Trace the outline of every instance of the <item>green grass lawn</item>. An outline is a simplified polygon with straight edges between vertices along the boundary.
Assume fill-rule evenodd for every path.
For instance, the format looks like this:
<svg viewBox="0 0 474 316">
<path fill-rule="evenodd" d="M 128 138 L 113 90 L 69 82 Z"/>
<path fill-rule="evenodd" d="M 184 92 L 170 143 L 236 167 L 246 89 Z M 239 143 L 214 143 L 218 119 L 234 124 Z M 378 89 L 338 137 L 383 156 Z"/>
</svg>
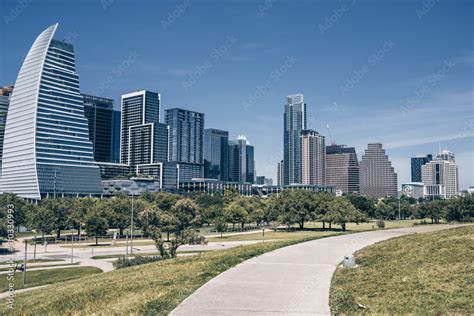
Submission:
<svg viewBox="0 0 474 316">
<path fill-rule="evenodd" d="M 184 257 L 122 269 L 98 275 L 84 277 L 76 280 L 53 285 L 46 290 L 36 290 L 16 296 L 14 314 L 19 315 L 43 315 L 47 314 L 62 315 L 93 314 L 103 315 L 128 314 L 166 315 L 187 297 L 205 283 L 224 271 L 246 260 L 272 250 L 300 242 L 318 238 L 311 237 L 248 245 L 225 250 L 208 252 L 195 256 Z M 0 314 L 8 312 L 5 304 L 0 304 Z"/>
<path fill-rule="evenodd" d="M 409 235 L 378 243 L 358 251 L 356 255 L 358 267 L 354 269 L 348 269 L 338 268 L 332 280 L 331 293 L 331 308 L 333 313 L 337 314 L 341 313 L 348 314 L 364 311 L 356 304 L 361 304 L 367 307 L 365 311 L 371 314 L 411 314 L 428 315 L 461 314 L 467 315 L 474 311 L 474 225 L 430 233 Z"/>
<path fill-rule="evenodd" d="M 302 238 L 321 237 L 339 234 L 339 232 L 333 231 L 291 231 L 290 232 L 284 231 L 265 231 L 265 240 L 288 240 Z M 262 232 L 261 230 L 260 232 L 248 234 L 236 235 L 229 236 L 223 235 L 223 237 L 212 237 L 206 239 L 210 242 L 240 241 L 261 240 L 263 239 Z"/>
<path fill-rule="evenodd" d="M 47 270 L 40 270 L 27 272 L 27 281 L 24 287 L 23 284 L 23 276 L 22 272 L 17 272 L 15 275 L 14 285 L 15 283 L 15 290 L 19 290 L 19 289 L 50 284 L 72 280 L 92 274 L 102 273 L 101 269 L 93 267 L 74 267 L 72 268 L 62 268 Z M 7 281 L 7 274 L 2 274 L 0 277 L 0 291 L 4 292 L 8 290 L 8 283 L 12 281 Z"/>
<path fill-rule="evenodd" d="M 102 255 L 93 256 L 92 259 L 108 259 L 117 258 L 125 256 L 123 253 L 122 254 L 118 254 Z M 154 251 L 156 252 L 149 252 L 128 254 L 129 257 L 144 256 L 155 256 L 159 255 L 159 251 Z M 178 249 L 177 253 L 180 254 L 195 254 L 205 252 L 214 251 L 212 250 L 185 250 L 181 251 Z"/>
<path fill-rule="evenodd" d="M 27 269 L 32 269 L 49 267 L 62 266 L 78 265 L 80 263 L 78 262 L 72 264 L 70 263 L 65 263 L 45 265 L 27 265 Z M 0 271 L 7 271 L 10 269 L 9 267 L 3 268 L 4 267 L 0 268 Z M 21 273 L 21 271 L 17 271 L 17 273 Z"/>
</svg>

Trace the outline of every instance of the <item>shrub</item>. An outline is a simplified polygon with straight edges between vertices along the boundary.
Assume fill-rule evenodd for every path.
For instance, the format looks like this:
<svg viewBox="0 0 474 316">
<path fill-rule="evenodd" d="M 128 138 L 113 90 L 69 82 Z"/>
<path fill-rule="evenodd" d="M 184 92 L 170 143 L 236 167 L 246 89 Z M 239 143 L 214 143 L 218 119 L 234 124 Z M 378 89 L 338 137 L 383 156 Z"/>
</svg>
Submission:
<svg viewBox="0 0 474 316">
<path fill-rule="evenodd" d="M 380 219 L 381 220 L 377 220 L 376 224 L 379 229 L 381 229 L 385 228 L 385 223 L 384 221 Z"/>
<path fill-rule="evenodd" d="M 159 256 L 139 256 L 132 258 L 128 259 L 122 256 L 123 257 L 119 257 L 117 261 L 113 263 L 114 267 L 117 269 L 119 269 L 133 266 L 138 265 L 154 262 L 162 260 L 163 259 Z"/>
</svg>

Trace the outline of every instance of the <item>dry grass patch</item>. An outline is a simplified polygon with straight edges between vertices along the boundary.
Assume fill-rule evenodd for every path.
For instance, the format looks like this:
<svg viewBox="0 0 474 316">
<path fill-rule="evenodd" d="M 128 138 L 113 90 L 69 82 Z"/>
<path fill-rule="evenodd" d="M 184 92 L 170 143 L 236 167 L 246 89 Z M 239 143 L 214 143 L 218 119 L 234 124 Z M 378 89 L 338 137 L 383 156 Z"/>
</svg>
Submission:
<svg viewBox="0 0 474 316">
<path fill-rule="evenodd" d="M 474 311 L 474 244 L 472 240 L 474 233 L 474 226 L 470 226 L 429 233 L 409 235 L 381 242 L 358 251 L 356 256 L 359 267 L 354 269 L 346 269 L 338 268 L 332 280 L 331 293 L 331 309 L 334 314 L 363 312 L 373 314 L 468 314 Z M 358 304 L 365 305 L 366 309 L 360 308 Z"/>
</svg>

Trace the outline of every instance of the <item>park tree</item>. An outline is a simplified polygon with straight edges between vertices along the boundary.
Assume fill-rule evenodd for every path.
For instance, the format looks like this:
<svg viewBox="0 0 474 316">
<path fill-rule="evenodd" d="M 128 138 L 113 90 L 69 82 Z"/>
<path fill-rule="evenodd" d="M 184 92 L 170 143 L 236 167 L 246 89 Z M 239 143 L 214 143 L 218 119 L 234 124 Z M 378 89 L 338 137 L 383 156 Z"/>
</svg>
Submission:
<svg viewBox="0 0 474 316">
<path fill-rule="evenodd" d="M 213 220 L 215 218 L 223 215 L 223 211 L 224 203 L 223 197 L 220 195 L 211 195 L 203 193 L 199 193 L 201 194 L 196 194 L 192 196 L 192 200 L 198 205 L 200 211 L 202 223 L 209 225 Z"/>
<path fill-rule="evenodd" d="M 275 199 L 273 205 L 278 209 L 279 217 L 279 221 L 288 226 L 298 223 L 300 229 L 304 229 L 304 222 L 314 219 L 316 207 L 314 201 L 314 192 L 303 190 L 283 190 Z"/>
<path fill-rule="evenodd" d="M 45 207 L 38 207 L 36 206 L 31 208 L 27 215 L 27 227 L 31 230 L 35 230 L 41 233 L 43 241 L 45 241 L 45 235 L 52 233 L 55 229 L 54 221 L 55 219 L 55 215 L 51 208 Z"/>
<path fill-rule="evenodd" d="M 95 207 L 85 215 L 85 229 L 89 237 L 90 236 L 95 236 L 95 245 L 98 246 L 98 237 L 107 235 L 108 228 L 109 228 L 105 213 L 101 210 Z"/>
<path fill-rule="evenodd" d="M 99 206 L 104 207 L 109 227 L 119 229 L 119 234 L 123 235 L 126 228 L 131 226 L 132 208 L 132 199 L 124 194 L 118 194 L 112 198 L 107 200 Z M 142 199 L 133 198 L 133 218 L 135 223 L 138 219 L 138 215 L 145 207 L 145 203 Z"/>
<path fill-rule="evenodd" d="M 245 223 L 248 221 L 248 217 L 249 215 L 247 210 L 248 202 L 245 197 L 239 197 L 233 201 L 228 204 L 224 209 L 224 215 L 227 221 L 233 224 L 233 231 L 235 228 L 235 224 L 240 223 L 243 229 Z"/>
<path fill-rule="evenodd" d="M 67 225 L 67 222 L 71 208 L 71 200 L 67 198 L 47 198 L 40 201 L 39 208 L 47 209 L 51 211 L 53 215 L 52 222 L 53 227 L 57 238 L 60 238 L 61 234 L 61 230 L 65 229 Z"/>
<path fill-rule="evenodd" d="M 194 228 L 200 224 L 199 208 L 190 198 L 182 198 L 173 205 L 170 210 L 164 210 L 155 205 L 146 209 L 140 213 L 140 220 L 145 230 L 151 235 L 162 258 L 171 258 L 176 257 L 178 247 L 185 244 L 203 244 L 206 242 L 204 237 L 199 235 L 198 231 Z M 174 235 L 168 242 L 163 239 L 164 227 L 168 226 Z"/>
<path fill-rule="evenodd" d="M 76 198 L 71 202 L 71 209 L 68 213 L 68 219 L 67 221 L 68 225 L 78 230 L 78 237 L 81 233 L 81 227 L 85 222 L 85 215 L 89 212 L 94 208 L 97 201 L 96 199 L 88 197 L 82 197 Z"/>
<path fill-rule="evenodd" d="M 224 190 L 223 199 L 225 205 L 227 205 L 234 201 L 234 200 L 238 199 L 240 195 L 239 194 L 238 190 L 235 188 L 228 188 Z"/>
<path fill-rule="evenodd" d="M 247 208 L 249 215 L 249 221 L 252 222 L 256 223 L 257 227 L 263 222 L 266 221 L 266 214 L 267 216 L 266 210 L 267 206 L 265 202 L 265 201 L 260 198 L 255 196 L 256 197 L 252 197 L 248 198 L 248 204 L 247 202 L 248 208 Z"/>
<path fill-rule="evenodd" d="M 467 194 L 463 197 L 453 197 L 448 200 L 445 205 L 445 212 L 446 220 L 449 221 L 466 222 L 470 222 L 474 221 L 474 194 Z"/>
<path fill-rule="evenodd" d="M 10 216 L 13 216 L 13 223 L 18 230 L 21 225 L 27 225 L 27 212 L 30 205 L 16 195 L 12 193 L 5 193 L 0 195 L 0 236 L 6 236 L 7 221 L 8 213 L 8 209 L 12 209 L 13 211 Z"/>
<path fill-rule="evenodd" d="M 180 195 L 165 192 L 161 192 L 156 194 L 155 193 L 154 205 L 158 206 L 161 210 L 165 211 L 169 211 L 172 207 L 181 197 Z"/>
<path fill-rule="evenodd" d="M 220 237 L 222 238 L 222 234 L 227 231 L 227 222 L 225 217 L 224 216 L 221 216 L 214 218 L 212 223 L 214 226 L 216 230 L 216 231 L 220 233 Z"/>
<path fill-rule="evenodd" d="M 321 221 L 323 225 L 323 229 L 327 228 L 326 227 L 325 225 L 326 223 L 325 218 L 325 214 L 330 211 L 330 206 L 333 200 L 334 200 L 334 196 L 331 194 L 327 192 L 317 192 L 319 193 L 313 195 L 313 211 L 311 215 L 312 219 L 315 220 L 319 220 Z"/>
<path fill-rule="evenodd" d="M 374 198 L 357 194 L 350 193 L 346 195 L 345 195 L 354 206 L 359 210 L 364 213 L 370 218 L 375 218 L 377 214 L 376 213 L 376 202 Z"/>
<path fill-rule="evenodd" d="M 366 221 L 366 215 L 355 208 L 351 202 L 347 198 L 343 197 L 338 197 L 333 200 L 330 206 L 330 210 L 325 215 L 325 221 L 336 224 L 341 226 L 342 231 L 346 231 L 346 224 L 349 222 L 360 223 Z"/>
</svg>

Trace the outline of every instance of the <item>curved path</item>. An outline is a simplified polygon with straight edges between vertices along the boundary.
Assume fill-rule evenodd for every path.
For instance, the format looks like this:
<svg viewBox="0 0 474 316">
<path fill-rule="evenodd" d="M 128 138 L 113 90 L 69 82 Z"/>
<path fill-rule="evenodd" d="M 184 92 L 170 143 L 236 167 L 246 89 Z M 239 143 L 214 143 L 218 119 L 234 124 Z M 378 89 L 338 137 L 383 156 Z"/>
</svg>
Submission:
<svg viewBox="0 0 474 316">
<path fill-rule="evenodd" d="M 305 315 L 330 314 L 329 301 L 329 292 L 332 275 L 345 254 L 352 253 L 374 243 L 395 237 L 413 233 L 421 233 L 456 227 L 456 225 L 432 225 L 407 228 L 374 231 L 342 235 L 315 240 L 279 249 L 244 262 L 212 279 L 180 304 L 170 315 L 176 316 L 181 315 Z"/>
</svg>

